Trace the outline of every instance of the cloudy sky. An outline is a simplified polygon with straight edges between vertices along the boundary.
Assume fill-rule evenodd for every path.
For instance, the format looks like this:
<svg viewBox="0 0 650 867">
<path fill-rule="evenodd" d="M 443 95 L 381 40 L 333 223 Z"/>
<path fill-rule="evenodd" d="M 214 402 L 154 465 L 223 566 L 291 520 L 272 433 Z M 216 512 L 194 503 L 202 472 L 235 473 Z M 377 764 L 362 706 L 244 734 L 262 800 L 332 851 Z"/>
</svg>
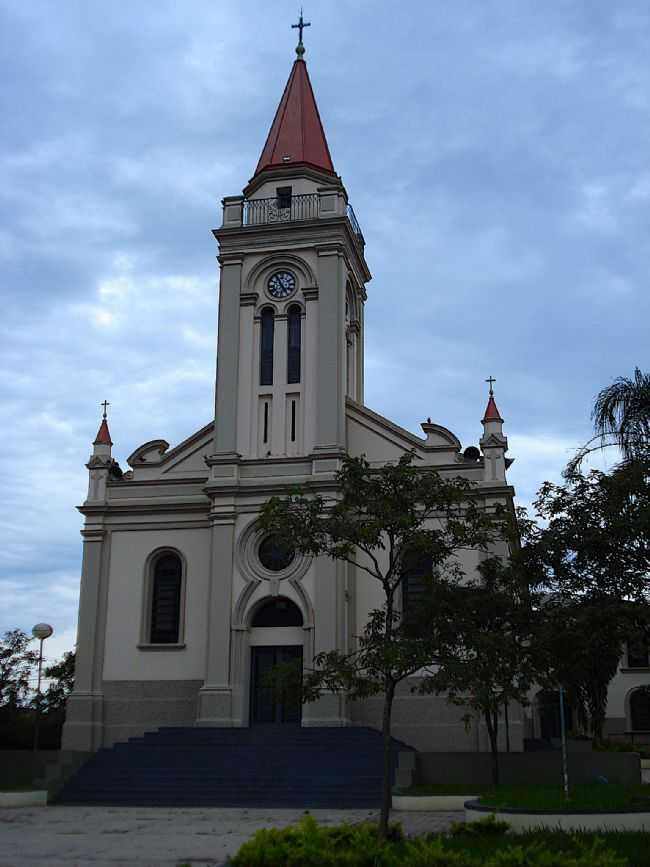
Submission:
<svg viewBox="0 0 650 867">
<path fill-rule="evenodd" d="M 485 377 L 492 375 L 515 462 L 510 474 L 522 502 L 528 502 L 543 479 L 557 478 L 573 449 L 589 437 L 592 396 L 615 377 L 648 365 L 650 222 L 650 7 L 646 0 L 516 0 L 396 3 L 385 0 L 313 0 L 305 11 L 307 60 L 336 169 L 342 175 L 367 241 L 366 254 L 373 274 L 367 306 L 366 404 L 413 431 L 427 415 L 455 431 L 465 446 L 477 442 L 486 398 Z M 110 400 L 110 425 L 118 460 L 148 439 L 165 438 L 173 445 L 210 420 L 213 396 L 217 298 L 214 226 L 218 225 L 221 196 L 239 193 L 254 169 L 293 59 L 297 3 L 280 0 L 164 0 L 131 2 L 0 0 L 1 113 L 0 162 L 0 403 L 2 482 L 0 569 L 0 630 L 48 619 L 57 630 L 48 655 L 57 655 L 74 643 L 81 546 L 79 505 L 86 492 L 86 462 L 98 426 L 100 400 Z"/>
</svg>

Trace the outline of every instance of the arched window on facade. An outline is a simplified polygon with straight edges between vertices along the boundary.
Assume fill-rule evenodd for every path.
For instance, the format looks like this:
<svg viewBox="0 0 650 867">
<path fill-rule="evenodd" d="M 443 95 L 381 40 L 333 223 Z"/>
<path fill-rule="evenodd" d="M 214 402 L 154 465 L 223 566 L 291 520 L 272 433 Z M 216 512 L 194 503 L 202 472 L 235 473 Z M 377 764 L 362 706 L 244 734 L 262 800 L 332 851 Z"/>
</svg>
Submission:
<svg viewBox="0 0 650 867">
<path fill-rule="evenodd" d="M 299 383 L 301 379 L 301 309 L 299 305 L 293 305 L 288 308 L 287 331 L 287 382 L 290 384 Z"/>
<path fill-rule="evenodd" d="M 275 597 L 262 604 L 255 613 L 252 624 L 253 627 L 299 627 L 303 626 L 303 619 L 301 611 L 296 604 L 289 599 L 282 597 Z"/>
<path fill-rule="evenodd" d="M 164 552 L 156 558 L 153 564 L 152 584 L 151 589 L 150 629 L 149 641 L 154 644 L 170 644 L 179 643 L 181 606 L 182 572 L 182 563 L 179 555 L 173 552 Z"/>
<path fill-rule="evenodd" d="M 262 310 L 261 317 L 260 356 L 260 385 L 273 385 L 273 363 L 274 341 L 274 312 L 272 308 L 267 307 Z"/>
<path fill-rule="evenodd" d="M 402 612 L 406 622 L 419 629 L 425 627 L 426 608 L 425 604 L 432 573 L 431 558 L 416 552 L 407 552 L 403 558 L 402 573 Z"/>
<path fill-rule="evenodd" d="M 630 726 L 632 731 L 650 731 L 650 690 L 643 688 L 635 690 L 630 696 L 629 702 L 630 718 Z"/>
</svg>

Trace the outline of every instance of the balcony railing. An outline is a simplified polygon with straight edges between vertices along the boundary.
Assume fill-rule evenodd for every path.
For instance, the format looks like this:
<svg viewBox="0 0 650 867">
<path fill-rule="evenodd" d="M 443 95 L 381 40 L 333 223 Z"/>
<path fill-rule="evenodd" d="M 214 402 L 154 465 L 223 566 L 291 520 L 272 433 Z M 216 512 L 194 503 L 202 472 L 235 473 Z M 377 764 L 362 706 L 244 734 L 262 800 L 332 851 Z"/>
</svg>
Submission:
<svg viewBox="0 0 650 867">
<path fill-rule="evenodd" d="M 354 234 L 360 242 L 362 246 L 365 246 L 365 240 L 355 214 L 351 205 L 347 204 L 347 215 Z"/>
<path fill-rule="evenodd" d="M 292 195 L 288 201 L 284 200 L 280 197 L 276 197 L 261 199 L 246 200 L 243 204 L 243 225 L 255 225 L 298 221 L 319 218 L 319 195 L 315 194 L 308 194 Z"/>
<path fill-rule="evenodd" d="M 280 196 L 261 199 L 244 200 L 242 204 L 242 225 L 249 226 L 290 222 L 317 219 L 322 216 L 326 217 L 335 216 L 335 212 L 322 214 L 320 210 L 320 197 L 318 193 L 293 195 L 285 200 Z M 361 229 L 351 206 L 347 205 L 345 212 L 354 235 L 363 248 L 365 242 Z"/>
</svg>

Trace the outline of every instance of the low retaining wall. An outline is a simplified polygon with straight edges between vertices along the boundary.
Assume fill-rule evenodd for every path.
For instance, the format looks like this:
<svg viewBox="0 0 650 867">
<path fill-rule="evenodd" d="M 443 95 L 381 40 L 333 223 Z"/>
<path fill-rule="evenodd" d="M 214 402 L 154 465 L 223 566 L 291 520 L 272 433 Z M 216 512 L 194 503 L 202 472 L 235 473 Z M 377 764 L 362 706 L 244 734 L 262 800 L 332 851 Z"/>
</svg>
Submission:
<svg viewBox="0 0 650 867">
<path fill-rule="evenodd" d="M 465 803 L 469 800 L 477 798 L 479 796 L 470 794 L 462 795 L 427 795 L 418 796 L 398 795 L 392 795 L 392 809 L 398 811 L 425 811 L 429 812 L 442 811 L 462 811 L 465 807 Z"/>
<path fill-rule="evenodd" d="M 22 791 L 6 792 L 0 791 L 0 807 L 16 807 L 39 806 L 45 806 L 47 803 L 48 792 L 43 790 L 35 790 L 33 791 Z"/>
<path fill-rule="evenodd" d="M 513 808 L 496 810 L 488 806 L 480 806 L 477 801 L 468 801 L 465 805 L 465 819 L 469 822 L 479 820 L 494 814 L 496 819 L 507 822 L 515 833 L 542 828 L 561 830 L 607 831 L 609 830 L 650 831 L 650 812 L 631 812 L 617 811 L 597 813 L 584 811 L 554 813 L 550 811 L 542 811 L 536 812 Z"/>
<path fill-rule="evenodd" d="M 40 778 L 45 772 L 48 765 L 58 760 L 62 752 L 51 750 L 41 750 L 35 752 L 31 750 L 0 750 L 0 790 L 32 785 L 36 779 Z"/>
<path fill-rule="evenodd" d="M 470 790 L 472 785 L 490 785 L 492 781 L 492 761 L 490 753 L 429 753 L 417 752 L 412 782 L 421 785 L 456 784 L 467 785 Z M 637 785 L 641 783 L 641 770 L 639 754 L 592 751 L 570 752 L 568 761 L 570 781 L 574 784 L 590 783 L 603 776 L 609 783 Z M 562 779 L 561 753 L 557 751 L 540 751 L 542 752 L 504 753 L 499 755 L 500 780 L 503 785 L 527 785 L 533 780 L 537 785 L 549 785 L 560 784 Z M 401 778 L 397 785 L 404 786 L 410 784 Z M 400 767 L 402 763 L 402 754 L 400 754 Z"/>
</svg>

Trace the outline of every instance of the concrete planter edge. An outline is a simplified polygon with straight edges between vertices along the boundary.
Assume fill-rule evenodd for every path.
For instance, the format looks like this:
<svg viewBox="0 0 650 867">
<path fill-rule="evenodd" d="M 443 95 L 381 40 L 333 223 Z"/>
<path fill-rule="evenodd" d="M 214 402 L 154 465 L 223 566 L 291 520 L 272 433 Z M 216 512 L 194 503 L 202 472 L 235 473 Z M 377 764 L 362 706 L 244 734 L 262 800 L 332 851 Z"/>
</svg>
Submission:
<svg viewBox="0 0 650 867">
<path fill-rule="evenodd" d="M 463 811 L 465 802 L 478 796 L 473 794 L 457 795 L 396 795 L 394 794 L 392 798 L 392 805 L 394 810 L 399 811 Z"/>
<path fill-rule="evenodd" d="M 32 791 L 14 791 L 4 792 L 0 791 L 0 807 L 15 807 L 38 806 L 43 806 L 47 805 L 48 792 L 45 790 L 34 790 Z"/>
<path fill-rule="evenodd" d="M 465 820 L 469 822 L 484 819 L 491 815 L 498 820 L 508 822 L 513 832 L 521 832 L 543 828 L 557 830 L 615 831 L 619 830 L 638 831 L 650 831 L 650 812 L 631 811 L 591 812 L 553 812 L 547 811 L 537 812 L 518 809 L 509 810 L 505 809 L 495 810 L 489 807 L 481 806 L 476 802 L 469 801 L 465 803 Z"/>
</svg>

